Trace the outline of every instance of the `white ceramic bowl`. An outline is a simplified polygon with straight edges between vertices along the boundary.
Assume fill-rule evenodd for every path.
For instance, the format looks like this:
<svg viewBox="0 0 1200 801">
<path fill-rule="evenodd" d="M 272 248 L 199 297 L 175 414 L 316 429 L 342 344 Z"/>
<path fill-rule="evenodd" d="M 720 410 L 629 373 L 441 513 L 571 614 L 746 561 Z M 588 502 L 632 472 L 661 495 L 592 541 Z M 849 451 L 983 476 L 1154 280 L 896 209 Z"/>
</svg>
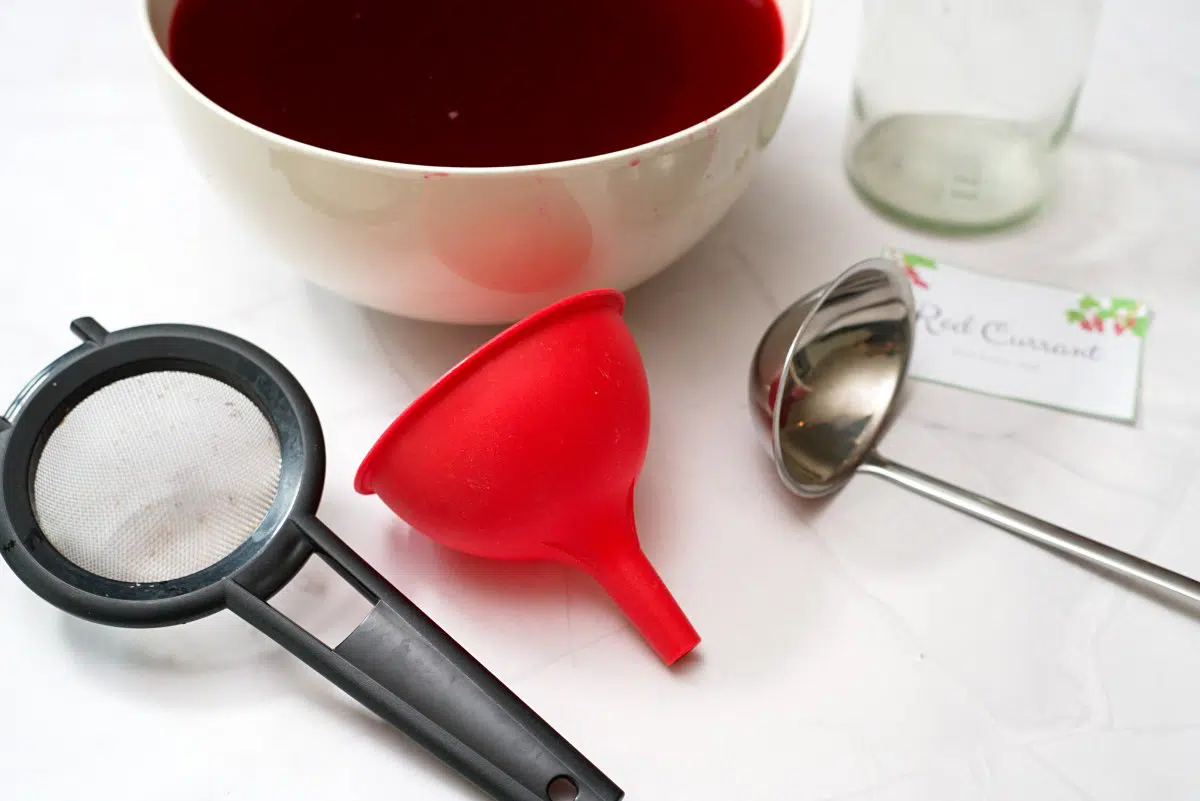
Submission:
<svg viewBox="0 0 1200 801">
<path fill-rule="evenodd" d="M 343 155 L 278 136 L 230 114 L 196 91 L 175 69 L 166 55 L 167 29 L 178 0 L 143 0 L 145 27 L 169 109 L 186 144 L 211 182 L 308 280 L 360 304 L 407 317 L 459 323 L 507 323 L 569 294 L 593 288 L 629 289 L 669 266 L 708 232 L 747 187 L 760 153 L 778 129 L 790 96 L 810 25 L 811 0 L 776 0 L 785 25 L 785 55 L 771 75 L 741 101 L 695 127 L 645 145 L 596 157 L 543 165 L 500 168 L 458 168 L 405 165 Z"/>
</svg>

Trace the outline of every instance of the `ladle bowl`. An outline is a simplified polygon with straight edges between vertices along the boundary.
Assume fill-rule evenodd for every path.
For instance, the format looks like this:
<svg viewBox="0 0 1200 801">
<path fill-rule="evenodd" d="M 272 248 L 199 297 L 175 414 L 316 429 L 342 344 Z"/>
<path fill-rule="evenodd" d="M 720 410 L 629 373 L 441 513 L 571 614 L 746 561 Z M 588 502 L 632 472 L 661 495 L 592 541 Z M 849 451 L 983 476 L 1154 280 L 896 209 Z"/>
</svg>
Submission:
<svg viewBox="0 0 1200 801">
<path fill-rule="evenodd" d="M 907 372 L 914 328 L 914 305 L 907 279 L 885 259 L 871 259 L 853 266 L 834 281 L 800 298 L 779 316 L 761 340 L 754 357 L 749 386 L 752 407 L 785 484 L 799 496 L 813 498 L 839 490 L 870 452 L 884 429 Z"/>
</svg>

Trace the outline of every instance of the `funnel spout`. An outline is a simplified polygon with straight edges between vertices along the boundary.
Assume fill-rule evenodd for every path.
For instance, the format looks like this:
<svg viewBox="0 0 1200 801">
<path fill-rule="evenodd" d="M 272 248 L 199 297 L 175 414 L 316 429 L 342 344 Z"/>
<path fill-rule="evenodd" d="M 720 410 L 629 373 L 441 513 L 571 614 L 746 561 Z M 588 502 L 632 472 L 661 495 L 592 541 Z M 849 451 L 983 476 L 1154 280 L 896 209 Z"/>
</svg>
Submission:
<svg viewBox="0 0 1200 801">
<path fill-rule="evenodd" d="M 615 519 L 610 515 L 596 514 L 585 529 L 587 536 L 580 536 L 577 528 L 569 543 L 555 543 L 550 546 L 556 557 L 585 571 L 601 586 L 665 664 L 671 665 L 695 648 L 700 642 L 699 635 L 640 546 L 631 512 Z"/>
<path fill-rule="evenodd" d="M 622 552 L 600 564 L 584 566 L 612 598 L 665 664 L 671 665 L 696 647 L 700 640 L 698 634 L 653 566 L 639 547 Z"/>
</svg>

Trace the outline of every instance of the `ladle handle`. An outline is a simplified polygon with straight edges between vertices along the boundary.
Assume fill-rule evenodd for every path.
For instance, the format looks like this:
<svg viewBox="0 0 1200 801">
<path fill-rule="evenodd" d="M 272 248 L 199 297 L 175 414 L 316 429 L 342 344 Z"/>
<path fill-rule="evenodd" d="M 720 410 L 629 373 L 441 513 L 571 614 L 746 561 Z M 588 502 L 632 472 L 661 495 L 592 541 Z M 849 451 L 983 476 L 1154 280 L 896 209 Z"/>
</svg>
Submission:
<svg viewBox="0 0 1200 801">
<path fill-rule="evenodd" d="M 557 801 L 561 796 L 586 801 L 620 801 L 623 792 L 472 656 L 314 517 L 295 520 L 323 558 L 349 583 L 376 605 L 359 626 L 332 650 L 259 597 L 232 581 L 226 591 L 229 608 L 263 631 L 363 705 L 404 732 L 497 801 Z"/>
<path fill-rule="evenodd" d="M 989 499 L 904 466 L 872 452 L 861 465 L 861 471 L 882 477 L 918 494 L 1041 545 L 1073 557 L 1081 561 L 1124 577 L 1140 584 L 1172 593 L 1200 605 L 1200 582 Z"/>
</svg>

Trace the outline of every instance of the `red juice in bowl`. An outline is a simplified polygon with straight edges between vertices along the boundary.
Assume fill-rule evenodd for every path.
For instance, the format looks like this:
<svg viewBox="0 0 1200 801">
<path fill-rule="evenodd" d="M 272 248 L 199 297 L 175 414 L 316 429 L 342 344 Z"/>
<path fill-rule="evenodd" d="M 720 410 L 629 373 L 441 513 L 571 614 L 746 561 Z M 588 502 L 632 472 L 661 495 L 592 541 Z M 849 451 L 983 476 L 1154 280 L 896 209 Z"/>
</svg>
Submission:
<svg viewBox="0 0 1200 801">
<path fill-rule="evenodd" d="M 250 123 L 291 139 L 340 153 L 398 163 L 451 167 L 519 166 L 585 158 L 640 145 L 676 133 L 716 115 L 755 89 L 778 65 L 785 49 L 782 21 L 773 0 L 377 0 L 180 0 L 171 23 L 168 56 L 182 77 L 213 102 Z"/>
</svg>

